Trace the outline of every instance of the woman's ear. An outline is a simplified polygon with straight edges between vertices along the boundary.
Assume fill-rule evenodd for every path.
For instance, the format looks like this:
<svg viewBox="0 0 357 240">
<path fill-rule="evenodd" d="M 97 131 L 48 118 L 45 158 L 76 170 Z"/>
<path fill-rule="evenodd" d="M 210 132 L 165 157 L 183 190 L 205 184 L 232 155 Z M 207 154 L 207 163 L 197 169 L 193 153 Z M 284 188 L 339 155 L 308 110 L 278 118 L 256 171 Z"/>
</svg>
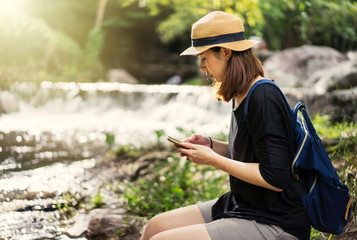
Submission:
<svg viewBox="0 0 357 240">
<path fill-rule="evenodd" d="M 221 57 L 222 58 L 227 61 L 229 60 L 232 55 L 232 50 L 227 48 L 221 47 L 221 53 L 220 51 Z"/>
</svg>

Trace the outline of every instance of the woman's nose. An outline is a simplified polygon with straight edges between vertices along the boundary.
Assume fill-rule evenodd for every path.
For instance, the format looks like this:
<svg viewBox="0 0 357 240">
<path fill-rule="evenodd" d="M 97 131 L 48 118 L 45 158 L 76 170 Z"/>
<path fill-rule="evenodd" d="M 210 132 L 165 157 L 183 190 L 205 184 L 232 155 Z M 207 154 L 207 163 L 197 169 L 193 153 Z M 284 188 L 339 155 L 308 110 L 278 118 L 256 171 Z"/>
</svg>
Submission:
<svg viewBox="0 0 357 240">
<path fill-rule="evenodd" d="M 207 69 L 206 68 L 203 63 L 200 63 L 200 71 L 202 72 L 206 72 Z"/>
</svg>

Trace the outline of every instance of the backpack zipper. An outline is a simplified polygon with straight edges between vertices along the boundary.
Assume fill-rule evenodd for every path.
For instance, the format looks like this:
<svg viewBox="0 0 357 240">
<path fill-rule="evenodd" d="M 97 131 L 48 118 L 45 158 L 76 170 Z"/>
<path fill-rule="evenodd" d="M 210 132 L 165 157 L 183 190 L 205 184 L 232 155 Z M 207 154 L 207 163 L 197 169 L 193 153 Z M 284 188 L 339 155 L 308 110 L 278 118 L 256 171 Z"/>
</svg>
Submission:
<svg viewBox="0 0 357 240">
<path fill-rule="evenodd" d="M 314 181 L 309 191 L 310 194 L 316 185 L 317 181 L 317 172 L 315 175 Z"/>
</svg>

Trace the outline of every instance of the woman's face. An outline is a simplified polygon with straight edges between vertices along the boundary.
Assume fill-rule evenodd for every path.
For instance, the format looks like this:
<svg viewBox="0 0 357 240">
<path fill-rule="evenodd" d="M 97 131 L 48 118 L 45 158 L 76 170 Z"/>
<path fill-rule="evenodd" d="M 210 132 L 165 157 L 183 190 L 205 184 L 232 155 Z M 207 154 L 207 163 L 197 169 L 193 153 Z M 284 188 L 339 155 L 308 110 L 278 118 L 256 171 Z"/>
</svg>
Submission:
<svg viewBox="0 0 357 240">
<path fill-rule="evenodd" d="M 201 71 L 206 73 L 207 76 L 214 79 L 218 82 L 222 82 L 224 79 L 225 73 L 227 68 L 227 64 L 228 60 L 225 51 L 227 49 L 221 48 L 220 52 L 215 52 L 211 50 L 210 49 L 205 51 L 198 55 L 198 57 L 200 61 L 200 69 Z"/>
</svg>

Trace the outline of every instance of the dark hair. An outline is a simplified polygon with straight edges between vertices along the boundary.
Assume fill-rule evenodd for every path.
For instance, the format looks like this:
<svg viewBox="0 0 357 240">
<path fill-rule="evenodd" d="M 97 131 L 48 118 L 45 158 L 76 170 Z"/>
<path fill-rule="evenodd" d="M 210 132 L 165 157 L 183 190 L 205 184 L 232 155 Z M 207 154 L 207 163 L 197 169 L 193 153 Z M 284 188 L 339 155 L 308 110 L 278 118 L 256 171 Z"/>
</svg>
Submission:
<svg viewBox="0 0 357 240">
<path fill-rule="evenodd" d="M 213 87 L 216 100 L 222 100 L 228 102 L 236 95 L 244 94 L 248 89 L 251 83 L 256 77 L 260 76 L 264 76 L 264 71 L 262 65 L 260 61 L 255 55 L 251 49 L 243 51 L 232 51 L 232 55 L 228 62 L 227 68 L 224 80 L 221 82 L 214 82 Z M 215 47 L 210 49 L 218 56 L 221 47 Z"/>
</svg>

